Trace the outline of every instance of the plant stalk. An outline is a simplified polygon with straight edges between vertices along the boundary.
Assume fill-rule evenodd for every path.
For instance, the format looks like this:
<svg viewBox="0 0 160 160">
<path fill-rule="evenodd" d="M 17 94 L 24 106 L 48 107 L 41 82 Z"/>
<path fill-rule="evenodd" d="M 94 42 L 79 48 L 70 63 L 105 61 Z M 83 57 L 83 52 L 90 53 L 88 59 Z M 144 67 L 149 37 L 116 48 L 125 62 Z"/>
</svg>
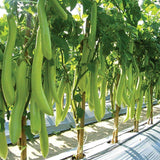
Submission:
<svg viewBox="0 0 160 160">
<path fill-rule="evenodd" d="M 116 103 L 116 109 L 114 113 L 114 129 L 113 134 L 112 141 L 113 145 L 114 143 L 118 143 L 118 132 L 119 118 L 119 114 L 120 108 Z"/>
<path fill-rule="evenodd" d="M 114 119 L 114 125 L 113 136 L 111 142 L 112 144 L 117 143 L 118 143 L 118 129 L 119 121 L 119 117 L 120 105 L 119 107 L 116 103 L 116 109 L 114 105 L 113 107 L 112 105 L 112 109 L 114 107 L 115 109 L 113 113 Z M 120 76 L 120 74 L 118 74 L 116 80 L 116 89 L 117 87 L 119 82 Z M 113 99 L 112 101 L 113 104 Z M 113 98 L 113 94 L 112 97 Z M 112 88 L 113 90 L 113 87 Z"/>
<path fill-rule="evenodd" d="M 26 125 L 26 116 L 23 116 L 22 119 L 22 129 L 20 141 L 21 156 L 21 160 L 27 160 L 27 142 L 26 137 L 25 130 L 24 126 Z"/>
<path fill-rule="evenodd" d="M 138 132 L 139 130 L 139 122 L 134 115 L 134 132 Z"/>
<path fill-rule="evenodd" d="M 85 115 L 85 92 L 83 92 L 82 95 L 82 102 L 81 107 L 84 112 L 83 111 L 83 115 L 80 119 L 80 123 L 79 127 L 80 127 L 78 130 L 77 136 L 78 140 L 78 144 L 77 151 L 76 159 L 82 159 L 84 157 L 83 150 L 83 144 L 84 140 L 83 142 L 84 138 L 84 129 Z"/>
<path fill-rule="evenodd" d="M 25 131 L 26 121 L 26 116 L 24 115 L 23 114 L 21 122 L 22 126 L 21 137 L 19 138 L 19 142 L 21 153 L 21 160 L 27 160 L 27 143 Z M 26 37 L 30 37 L 31 20 L 32 15 L 28 13 L 27 16 L 27 23 L 26 25 L 28 29 L 26 31 L 25 35 Z M 28 57 L 28 52 L 26 49 L 25 52 L 24 56 L 27 57 Z M 25 38 L 24 44 L 26 44 L 28 42 L 28 38 Z M 27 106 L 27 103 L 26 104 Z"/>
<path fill-rule="evenodd" d="M 150 88 L 150 92 L 151 96 L 150 94 L 151 98 L 151 110 L 150 117 L 148 121 L 148 124 L 153 124 L 153 87 L 151 83 Z"/>
</svg>

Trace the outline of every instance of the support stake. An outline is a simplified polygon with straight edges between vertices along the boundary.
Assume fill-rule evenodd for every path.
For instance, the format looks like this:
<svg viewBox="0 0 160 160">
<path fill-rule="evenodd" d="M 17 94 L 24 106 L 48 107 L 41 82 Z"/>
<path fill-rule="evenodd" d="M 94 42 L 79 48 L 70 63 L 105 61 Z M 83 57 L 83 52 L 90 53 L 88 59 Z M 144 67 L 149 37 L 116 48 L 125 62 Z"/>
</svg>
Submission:
<svg viewBox="0 0 160 160">
<path fill-rule="evenodd" d="M 78 139 L 78 143 L 77 152 L 76 159 L 82 159 L 84 157 L 83 150 L 83 144 L 84 140 L 83 142 L 84 138 L 84 127 L 85 113 L 85 92 L 83 92 L 82 95 L 82 102 L 81 107 L 83 110 L 84 111 L 83 114 L 82 118 L 80 118 L 80 127 L 79 125 L 80 129 L 78 129 L 77 137 Z"/>
<path fill-rule="evenodd" d="M 112 141 L 113 145 L 115 143 L 118 143 L 118 132 L 119 118 L 119 114 L 120 108 L 116 103 L 116 109 L 114 113 L 114 128 Z"/>
<path fill-rule="evenodd" d="M 148 121 L 148 124 L 153 124 L 153 87 L 151 83 L 150 88 L 150 92 L 151 96 L 150 94 L 151 98 L 151 110 L 150 117 Z"/>
<path fill-rule="evenodd" d="M 21 156 L 21 160 L 27 160 L 27 143 L 25 131 L 24 127 L 26 124 L 26 118 L 24 115 L 22 118 L 22 129 L 20 141 Z"/>
<path fill-rule="evenodd" d="M 21 151 L 21 160 L 27 160 L 27 143 L 25 131 L 26 121 L 26 117 L 24 114 L 22 117 L 21 123 L 22 127 L 21 136 L 19 139 L 19 142 L 18 143 L 20 147 L 19 148 Z M 27 16 L 27 22 L 26 26 L 30 29 L 27 29 L 25 34 L 26 36 L 26 37 L 30 37 L 31 20 L 32 15 L 28 13 Z M 27 49 L 24 56 L 26 57 L 28 56 L 28 52 Z M 28 40 L 29 39 L 25 38 L 25 40 L 24 44 L 26 44 Z M 26 104 L 26 107 L 25 108 L 28 106 L 29 100 Z"/>
</svg>

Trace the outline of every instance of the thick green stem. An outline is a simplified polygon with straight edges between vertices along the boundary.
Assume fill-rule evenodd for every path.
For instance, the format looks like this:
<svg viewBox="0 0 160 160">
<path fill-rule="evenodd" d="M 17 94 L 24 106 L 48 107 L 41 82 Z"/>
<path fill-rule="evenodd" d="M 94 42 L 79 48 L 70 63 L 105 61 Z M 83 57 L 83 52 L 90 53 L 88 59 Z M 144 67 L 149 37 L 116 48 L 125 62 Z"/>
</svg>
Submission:
<svg viewBox="0 0 160 160">
<path fill-rule="evenodd" d="M 113 96 L 113 91 L 112 90 L 113 86 L 112 84 L 110 91 L 110 95 L 111 107 L 113 111 L 114 109 Z"/>
</svg>

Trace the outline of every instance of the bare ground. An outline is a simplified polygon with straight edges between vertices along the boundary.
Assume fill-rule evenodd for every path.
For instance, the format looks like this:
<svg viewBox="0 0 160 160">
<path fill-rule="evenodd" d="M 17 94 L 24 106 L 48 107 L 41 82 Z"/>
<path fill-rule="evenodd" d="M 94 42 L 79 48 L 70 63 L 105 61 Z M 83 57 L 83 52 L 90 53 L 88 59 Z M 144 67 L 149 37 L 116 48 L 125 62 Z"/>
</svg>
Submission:
<svg viewBox="0 0 160 160">
<path fill-rule="evenodd" d="M 59 154 L 69 150 L 73 148 L 77 147 L 77 134 L 76 130 L 71 130 L 63 132 L 59 135 L 50 135 L 49 138 L 49 153 L 47 157 L 48 158 Z M 114 124 L 113 118 L 86 126 L 85 127 L 85 137 L 84 142 L 85 144 L 91 142 L 107 137 L 112 135 L 113 129 L 113 122 Z M 44 159 L 41 154 L 40 148 L 40 144 L 39 139 L 35 139 L 35 141 L 34 142 L 28 141 L 27 144 L 27 154 L 28 158 L 26 159 L 33 160 L 31 159 L 38 160 L 42 160 Z M 15 146 L 10 145 L 9 147 L 8 160 L 20 160 L 20 151 L 17 145 Z M 119 131 L 121 131 L 128 128 L 133 126 L 133 120 L 130 120 L 125 123 L 123 123 L 123 121 L 125 117 L 125 115 L 121 115 L 119 119 Z M 141 115 L 141 119 L 140 122 L 147 120 L 146 115 L 146 108 L 144 108 Z M 156 105 L 155 107 L 154 105 L 154 116 L 160 114 L 160 105 Z"/>
</svg>

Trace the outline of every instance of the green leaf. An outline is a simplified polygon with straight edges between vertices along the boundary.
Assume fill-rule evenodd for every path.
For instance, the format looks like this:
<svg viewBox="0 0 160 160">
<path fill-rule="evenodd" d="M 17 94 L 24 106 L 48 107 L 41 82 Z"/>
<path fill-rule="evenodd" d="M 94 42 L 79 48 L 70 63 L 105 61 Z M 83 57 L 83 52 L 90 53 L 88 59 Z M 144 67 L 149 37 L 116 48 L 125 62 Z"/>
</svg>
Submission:
<svg viewBox="0 0 160 160">
<path fill-rule="evenodd" d="M 92 2 L 91 0 L 90 0 L 80 0 L 83 6 L 83 12 L 86 13 L 89 7 L 90 9 Z"/>
<path fill-rule="evenodd" d="M 78 107 L 75 109 L 77 110 L 77 114 L 78 118 L 82 118 L 84 114 L 84 110 L 82 108 Z"/>
<path fill-rule="evenodd" d="M 3 113 L 3 110 L 0 110 L 0 117 Z"/>
<path fill-rule="evenodd" d="M 132 60 L 132 56 L 131 53 L 128 52 L 125 54 L 128 61 Z"/>
<path fill-rule="evenodd" d="M 20 24 L 24 19 L 25 17 L 25 14 L 22 14 L 19 19 Z"/>
<path fill-rule="evenodd" d="M 71 11 L 74 9 L 77 3 L 77 0 L 70 0 L 70 3 Z"/>
<path fill-rule="evenodd" d="M 0 118 L 0 132 L 3 132 L 5 130 L 5 126 L 4 125 L 5 121 L 1 116 Z M 1 112 L 0 114 L 2 114 Z M 2 112 L 3 112 L 3 111 L 2 110 Z"/>
<path fill-rule="evenodd" d="M 69 48 L 68 44 L 65 39 L 59 36 L 53 35 L 54 44 L 58 47 L 62 49 L 64 54 L 65 62 L 67 62 L 69 57 Z"/>
<path fill-rule="evenodd" d="M 89 71 L 94 72 L 95 65 L 92 61 L 91 63 L 88 63 L 87 66 Z"/>
<path fill-rule="evenodd" d="M 27 137 L 31 140 L 33 140 L 34 136 L 31 132 L 31 130 L 30 126 L 27 125 L 23 128 L 25 128 L 25 133 Z"/>
<path fill-rule="evenodd" d="M 82 100 L 81 94 L 77 94 L 73 97 L 75 101 L 79 102 L 83 101 Z"/>
</svg>

